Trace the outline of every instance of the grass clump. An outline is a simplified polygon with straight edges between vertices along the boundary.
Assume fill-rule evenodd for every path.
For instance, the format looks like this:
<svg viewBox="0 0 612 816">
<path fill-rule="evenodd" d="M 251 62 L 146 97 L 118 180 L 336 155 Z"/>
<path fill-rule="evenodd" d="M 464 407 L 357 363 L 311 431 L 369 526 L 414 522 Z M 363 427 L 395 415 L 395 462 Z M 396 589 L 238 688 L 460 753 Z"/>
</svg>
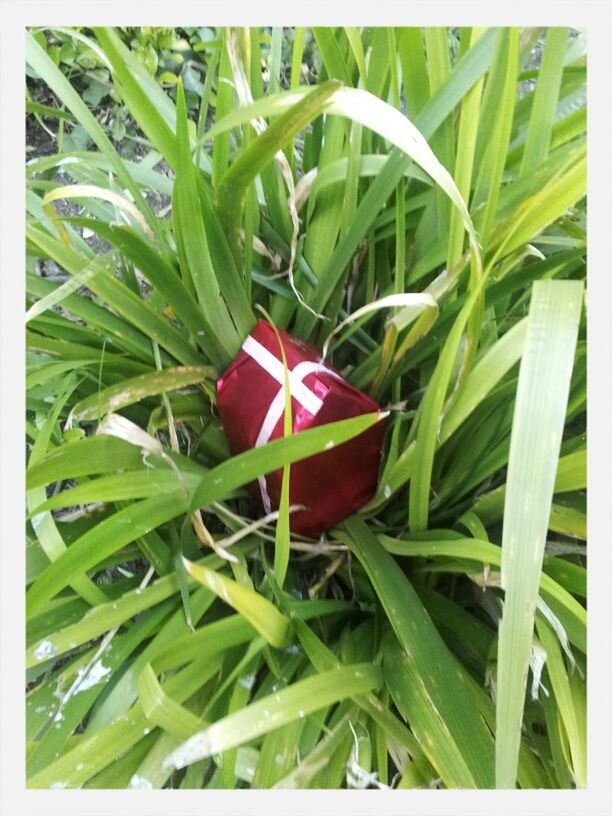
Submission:
<svg viewBox="0 0 612 816">
<path fill-rule="evenodd" d="M 565 29 L 311 29 L 189 30 L 200 81 L 185 92 L 179 75 L 167 89 L 138 52 L 152 39 L 101 28 L 71 32 L 27 34 L 28 75 L 53 103 L 30 108 L 54 134 L 79 127 L 93 148 L 85 151 L 64 140 L 27 164 L 28 783 L 30 787 L 146 788 L 583 787 L 586 782 L 585 687 L 586 624 L 585 601 L 586 386 L 583 293 L 585 277 L 585 58 L 583 38 Z M 350 439 L 377 419 L 371 415 L 298 434 L 231 458 L 215 409 L 215 382 L 254 324 L 261 306 L 277 326 L 323 347 L 346 378 L 391 409 L 377 494 L 368 506 L 315 542 L 292 535 L 286 555 L 288 502 L 264 520 L 243 487 L 256 477 Z M 121 156 L 104 117 L 95 117 L 46 42 L 94 52 L 141 147 L 139 156 Z"/>
</svg>

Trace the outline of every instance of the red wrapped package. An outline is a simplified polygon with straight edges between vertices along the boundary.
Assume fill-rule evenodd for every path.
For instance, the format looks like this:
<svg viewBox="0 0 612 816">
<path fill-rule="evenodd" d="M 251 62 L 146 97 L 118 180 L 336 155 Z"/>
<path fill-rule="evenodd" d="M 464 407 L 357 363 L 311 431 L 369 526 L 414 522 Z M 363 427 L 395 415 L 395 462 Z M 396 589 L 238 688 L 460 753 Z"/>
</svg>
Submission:
<svg viewBox="0 0 612 816">
<path fill-rule="evenodd" d="M 383 422 L 378 422 L 354 439 L 291 465 L 290 482 L 290 503 L 307 508 L 291 514 L 290 523 L 293 532 L 315 537 L 366 504 L 375 493 L 382 450 Z M 284 401 L 284 368 L 278 340 L 274 330 L 266 321 L 260 319 L 233 362 L 217 381 L 217 406 L 232 454 L 237 454 L 283 436 Z M 287 361 L 292 401 L 293 433 L 329 423 L 380 410 L 375 401 L 348 383 L 331 367 L 320 362 L 320 353 L 315 347 L 279 330 Z M 249 491 L 260 499 L 266 512 L 277 508 L 280 500 L 282 469 L 258 478 L 258 483 L 249 484 Z"/>
</svg>

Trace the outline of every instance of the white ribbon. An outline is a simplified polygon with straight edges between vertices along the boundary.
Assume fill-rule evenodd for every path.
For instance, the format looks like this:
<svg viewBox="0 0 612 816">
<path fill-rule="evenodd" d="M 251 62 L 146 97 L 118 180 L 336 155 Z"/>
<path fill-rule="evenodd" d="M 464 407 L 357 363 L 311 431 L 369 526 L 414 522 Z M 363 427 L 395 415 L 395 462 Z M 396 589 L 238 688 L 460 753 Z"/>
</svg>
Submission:
<svg viewBox="0 0 612 816">
<path fill-rule="evenodd" d="M 274 430 L 284 411 L 285 393 L 285 371 L 283 363 L 253 337 L 249 336 L 242 345 L 243 350 L 256 362 L 274 379 L 279 383 L 280 388 L 271 402 L 256 439 L 255 446 L 260 447 L 268 442 Z M 306 376 L 313 373 L 326 374 L 342 382 L 342 377 L 321 363 L 309 361 L 304 361 L 297 364 L 294 369 L 288 371 L 288 375 L 290 395 L 306 410 L 314 417 L 322 407 L 322 401 L 303 381 Z M 271 512 L 271 504 L 264 475 L 257 477 L 266 514 Z"/>
</svg>

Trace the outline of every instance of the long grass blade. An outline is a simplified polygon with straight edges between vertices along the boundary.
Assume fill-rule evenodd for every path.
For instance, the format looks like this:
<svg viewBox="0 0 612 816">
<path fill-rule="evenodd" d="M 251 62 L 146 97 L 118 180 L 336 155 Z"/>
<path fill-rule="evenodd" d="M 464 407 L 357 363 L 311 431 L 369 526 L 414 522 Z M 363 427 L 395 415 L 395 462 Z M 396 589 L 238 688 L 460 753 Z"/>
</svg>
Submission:
<svg viewBox="0 0 612 816">
<path fill-rule="evenodd" d="M 503 531 L 501 577 L 505 593 L 504 612 L 500 627 L 497 683 L 496 786 L 513 789 L 515 783 L 526 680 L 540 574 L 563 427 L 582 302 L 582 283 L 552 281 L 534 283 L 525 347 L 521 364 L 511 441 Z"/>
<path fill-rule="evenodd" d="M 336 535 L 348 544 L 364 566 L 403 651 L 403 661 L 415 682 L 420 682 L 428 700 L 427 716 L 443 720 L 445 737 L 457 761 L 456 770 L 466 787 L 492 787 L 494 780 L 493 742 L 476 709 L 471 690 L 464 680 L 453 656 L 448 650 L 403 571 L 385 551 L 365 523 L 355 516 L 343 523 L 344 530 L 337 530 Z M 427 757 L 433 762 L 439 762 L 439 757 L 432 754 Z"/>
<path fill-rule="evenodd" d="M 260 699 L 243 710 L 213 724 L 208 729 L 197 734 L 178 748 L 169 758 L 170 765 L 180 768 L 206 757 L 241 744 L 340 700 L 375 688 L 381 684 L 382 679 L 380 667 L 365 663 L 331 670 L 298 682 L 280 691 Z"/>
</svg>

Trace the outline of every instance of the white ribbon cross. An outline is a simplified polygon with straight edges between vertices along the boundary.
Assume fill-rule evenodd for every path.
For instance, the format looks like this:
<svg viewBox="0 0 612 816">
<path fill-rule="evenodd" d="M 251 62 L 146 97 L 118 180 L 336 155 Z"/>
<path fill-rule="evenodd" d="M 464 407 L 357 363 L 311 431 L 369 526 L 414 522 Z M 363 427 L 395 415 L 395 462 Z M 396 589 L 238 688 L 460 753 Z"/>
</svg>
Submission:
<svg viewBox="0 0 612 816">
<path fill-rule="evenodd" d="M 243 350 L 269 374 L 274 379 L 279 383 L 280 388 L 271 402 L 254 445 L 258 447 L 267 443 L 284 411 L 285 393 L 285 369 L 283 363 L 253 337 L 249 336 L 242 345 Z M 309 361 L 304 361 L 297 364 L 294 369 L 288 371 L 288 375 L 290 395 L 314 417 L 323 405 L 321 400 L 303 381 L 306 376 L 313 373 L 324 373 L 342 381 L 342 377 L 321 363 Z M 271 504 L 266 482 L 265 476 L 259 476 L 258 481 L 264 506 L 266 513 L 271 512 Z"/>
</svg>

